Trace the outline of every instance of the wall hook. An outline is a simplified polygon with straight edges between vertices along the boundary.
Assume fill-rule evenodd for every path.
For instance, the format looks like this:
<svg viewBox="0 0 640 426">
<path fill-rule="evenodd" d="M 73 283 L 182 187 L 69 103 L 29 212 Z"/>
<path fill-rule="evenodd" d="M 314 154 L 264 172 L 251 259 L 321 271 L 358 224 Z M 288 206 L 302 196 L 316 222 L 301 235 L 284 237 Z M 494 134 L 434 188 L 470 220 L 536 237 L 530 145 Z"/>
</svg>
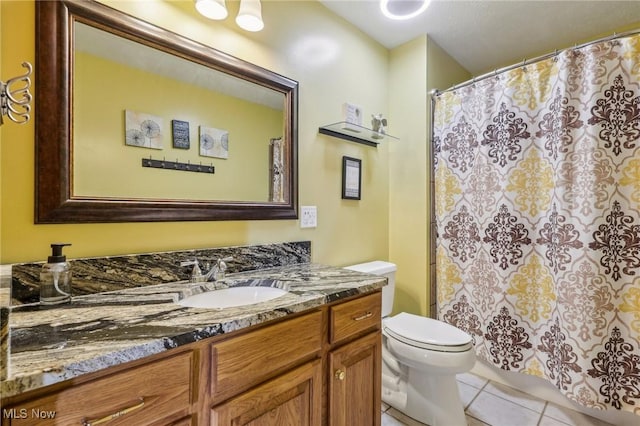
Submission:
<svg viewBox="0 0 640 426">
<path fill-rule="evenodd" d="M 213 174 L 215 173 L 215 169 L 212 162 L 211 166 L 202 166 L 201 161 L 199 165 L 191 165 L 190 160 L 186 163 L 178 161 L 177 158 L 175 162 L 171 161 L 167 161 L 163 156 L 163 160 L 155 160 L 150 157 L 148 158 L 142 158 L 142 167 L 154 168 L 158 168 L 168 170 L 185 171 L 206 173 Z"/>
<path fill-rule="evenodd" d="M 6 115 L 10 120 L 19 124 L 26 124 L 30 119 L 30 115 L 32 95 L 29 91 L 31 84 L 30 77 L 32 73 L 32 65 L 28 62 L 23 62 L 22 66 L 28 70 L 25 74 L 10 79 L 5 82 L 0 81 L 0 126 L 4 121 L 2 117 Z"/>
</svg>

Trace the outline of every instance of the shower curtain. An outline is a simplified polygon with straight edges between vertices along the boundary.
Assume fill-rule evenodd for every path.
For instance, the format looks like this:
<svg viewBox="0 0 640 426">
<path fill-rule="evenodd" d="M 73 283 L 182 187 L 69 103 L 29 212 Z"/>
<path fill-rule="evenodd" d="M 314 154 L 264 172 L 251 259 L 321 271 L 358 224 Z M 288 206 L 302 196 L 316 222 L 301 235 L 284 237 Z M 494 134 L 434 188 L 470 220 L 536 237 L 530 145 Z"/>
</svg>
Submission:
<svg viewBox="0 0 640 426">
<path fill-rule="evenodd" d="M 589 408 L 625 410 L 640 415 L 640 35 L 636 34 L 564 51 L 551 58 L 492 75 L 467 86 L 436 94 L 433 127 L 435 188 L 437 301 L 439 318 L 471 334 L 478 356 L 499 368 L 546 378 L 570 399 Z"/>
</svg>

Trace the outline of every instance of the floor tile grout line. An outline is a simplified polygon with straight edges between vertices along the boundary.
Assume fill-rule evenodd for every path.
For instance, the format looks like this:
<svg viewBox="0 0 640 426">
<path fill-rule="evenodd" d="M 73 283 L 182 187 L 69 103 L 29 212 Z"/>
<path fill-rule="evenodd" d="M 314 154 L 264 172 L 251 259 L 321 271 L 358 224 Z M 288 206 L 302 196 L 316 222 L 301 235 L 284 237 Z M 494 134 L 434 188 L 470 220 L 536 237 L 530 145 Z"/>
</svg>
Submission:
<svg viewBox="0 0 640 426">
<path fill-rule="evenodd" d="M 491 381 L 489 380 L 490 379 L 482 378 L 485 382 L 479 387 L 475 385 L 468 383 L 462 380 L 460 380 L 456 378 L 457 383 L 461 383 L 479 390 L 481 390 Z M 480 376 L 475 376 L 478 377 L 482 377 Z"/>
<path fill-rule="evenodd" d="M 485 392 L 492 396 L 493 396 L 502 400 L 506 402 L 508 402 L 518 406 L 518 407 L 523 408 L 534 413 L 538 414 L 542 414 L 542 412 L 539 412 L 529 407 L 523 405 L 514 401 L 495 394 L 486 390 L 482 391 Z"/>
<path fill-rule="evenodd" d="M 570 424 L 551 416 L 545 414 L 548 407 L 550 403 L 549 401 L 545 401 L 545 405 L 543 410 L 541 414 L 542 414 L 542 416 L 539 423 L 542 422 L 544 416 L 552 419 L 557 422 L 563 425 L 570 426 L 572 425 Z"/>
<path fill-rule="evenodd" d="M 542 411 L 541 414 L 540 420 L 539 420 L 538 424 L 539 426 L 542 421 L 542 420 L 545 415 L 546 410 L 549 403 L 550 402 L 547 401 L 546 400 Z"/>
<path fill-rule="evenodd" d="M 468 414 L 465 411 L 465 416 L 468 417 L 469 417 L 477 421 L 489 426 L 494 426 L 472 415 Z"/>
<path fill-rule="evenodd" d="M 491 384 L 491 381 L 487 379 L 486 379 L 485 383 L 483 385 L 480 389 L 481 391 L 485 389 L 490 382 Z"/>
<path fill-rule="evenodd" d="M 465 407 L 464 406 L 465 413 L 466 415 L 467 410 L 481 393 L 482 393 L 482 389 L 474 388 L 477 389 L 478 389 L 478 391 L 475 395 Z"/>
<path fill-rule="evenodd" d="M 492 392 L 488 390 L 485 390 L 486 392 L 503 400 L 507 401 L 534 412 L 539 413 L 535 410 L 520 403 L 506 398 L 502 396 Z M 493 382 L 499 385 L 512 389 L 519 392 L 523 393 L 528 396 L 537 401 L 544 402 L 545 406 L 544 404 L 542 411 L 538 412 L 541 414 L 545 411 L 546 405 L 549 402 L 533 396 L 525 393 L 515 388 L 506 385 L 502 385 L 502 384 L 498 382 Z"/>
<path fill-rule="evenodd" d="M 541 426 L 540 425 L 542 421 L 544 416 L 544 413 L 546 409 L 548 402 L 549 401 L 545 401 L 542 411 L 540 413 L 539 420 L 538 418 L 537 426 Z"/>
<path fill-rule="evenodd" d="M 464 408 L 465 415 L 469 415 L 469 417 L 472 417 L 477 420 L 482 421 L 472 416 L 467 413 L 467 409 L 471 406 L 476 399 L 478 397 L 489 382 L 489 380 L 486 380 L 484 384 L 479 388 L 464 382 L 460 382 L 462 383 L 473 388 L 477 390 L 477 392 L 475 395 Z"/>
</svg>

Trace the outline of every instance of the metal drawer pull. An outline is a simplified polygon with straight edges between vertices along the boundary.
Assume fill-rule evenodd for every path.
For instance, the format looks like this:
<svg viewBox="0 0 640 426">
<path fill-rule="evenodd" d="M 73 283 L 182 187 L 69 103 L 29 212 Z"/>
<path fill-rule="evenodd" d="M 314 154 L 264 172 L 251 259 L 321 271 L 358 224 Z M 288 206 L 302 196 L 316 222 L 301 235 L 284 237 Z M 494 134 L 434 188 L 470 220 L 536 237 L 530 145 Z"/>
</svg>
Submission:
<svg viewBox="0 0 640 426">
<path fill-rule="evenodd" d="M 338 371 L 337 369 L 334 375 L 338 380 L 344 380 L 346 375 L 344 371 L 339 369 Z"/>
<path fill-rule="evenodd" d="M 360 316 L 356 317 L 353 318 L 354 321 L 360 321 L 371 317 L 372 315 L 373 317 L 373 312 L 369 311 L 364 314 Z"/>
<path fill-rule="evenodd" d="M 120 417 L 127 414 L 139 409 L 143 407 L 145 403 L 144 399 L 140 397 L 140 402 L 135 405 L 116 412 L 98 419 L 92 420 L 83 420 L 83 426 L 93 426 L 105 423 L 112 420 Z"/>
</svg>

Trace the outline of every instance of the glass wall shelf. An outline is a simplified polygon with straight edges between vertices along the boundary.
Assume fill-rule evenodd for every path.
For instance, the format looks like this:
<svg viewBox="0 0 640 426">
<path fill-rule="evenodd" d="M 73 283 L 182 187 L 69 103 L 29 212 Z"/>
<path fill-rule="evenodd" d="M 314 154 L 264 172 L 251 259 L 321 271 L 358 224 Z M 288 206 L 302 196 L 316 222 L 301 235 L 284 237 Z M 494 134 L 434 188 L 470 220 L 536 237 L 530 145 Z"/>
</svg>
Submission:
<svg viewBox="0 0 640 426">
<path fill-rule="evenodd" d="M 319 133 L 367 145 L 376 147 L 381 142 L 385 140 L 399 140 L 399 139 L 390 135 L 373 131 L 372 129 L 346 122 L 340 122 L 324 126 L 319 128 Z"/>
</svg>

